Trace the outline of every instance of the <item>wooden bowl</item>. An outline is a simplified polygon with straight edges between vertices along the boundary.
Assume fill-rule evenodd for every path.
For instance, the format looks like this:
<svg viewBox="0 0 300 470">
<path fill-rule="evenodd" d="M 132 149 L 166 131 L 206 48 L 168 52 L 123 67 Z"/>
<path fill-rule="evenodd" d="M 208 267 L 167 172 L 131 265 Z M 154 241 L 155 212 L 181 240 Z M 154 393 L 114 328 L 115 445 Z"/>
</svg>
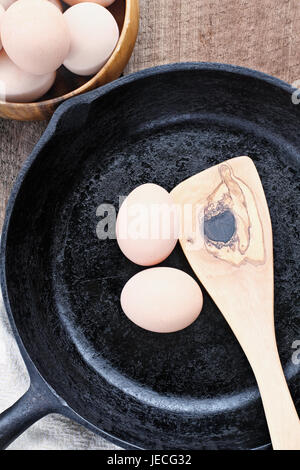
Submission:
<svg viewBox="0 0 300 470">
<path fill-rule="evenodd" d="M 70 98 L 91 90 L 114 80 L 120 76 L 129 60 L 133 50 L 138 32 L 139 18 L 139 0 L 117 0 L 108 8 L 115 18 L 118 24 L 120 32 L 120 37 L 116 47 L 109 60 L 97 74 L 91 77 L 84 77 L 75 75 L 70 72 L 63 66 L 58 70 L 56 80 L 52 88 L 41 100 L 33 103 L 12 103 L 0 101 L 0 117 L 24 121 L 42 120 L 50 118 L 54 111 L 61 103 Z"/>
</svg>

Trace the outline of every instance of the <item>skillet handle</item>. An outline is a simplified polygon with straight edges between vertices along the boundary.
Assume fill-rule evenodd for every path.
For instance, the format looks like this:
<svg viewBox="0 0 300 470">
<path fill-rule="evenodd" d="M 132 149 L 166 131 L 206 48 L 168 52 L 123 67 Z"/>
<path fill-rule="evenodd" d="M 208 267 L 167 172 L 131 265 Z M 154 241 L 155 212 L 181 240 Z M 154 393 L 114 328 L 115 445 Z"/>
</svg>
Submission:
<svg viewBox="0 0 300 470">
<path fill-rule="evenodd" d="M 4 449 L 30 426 L 44 416 L 55 411 L 55 407 L 53 406 L 53 402 L 47 393 L 38 386 L 31 383 L 30 387 L 24 395 L 14 404 L 0 415 L 0 449 Z"/>
</svg>

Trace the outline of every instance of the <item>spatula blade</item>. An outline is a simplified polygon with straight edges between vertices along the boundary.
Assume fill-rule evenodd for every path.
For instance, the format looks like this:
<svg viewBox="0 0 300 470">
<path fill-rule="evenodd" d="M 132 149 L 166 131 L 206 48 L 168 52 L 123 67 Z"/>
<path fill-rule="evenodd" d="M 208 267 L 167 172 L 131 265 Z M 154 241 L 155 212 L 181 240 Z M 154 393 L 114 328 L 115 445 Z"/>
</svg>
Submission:
<svg viewBox="0 0 300 470">
<path fill-rule="evenodd" d="M 247 304 L 251 310 L 251 318 L 256 314 L 260 316 L 268 315 L 272 325 L 273 305 L 273 261 L 272 228 L 268 207 L 261 181 L 253 161 L 248 156 L 241 156 L 223 162 L 199 173 L 182 182 L 170 192 L 174 201 L 179 207 L 181 220 L 180 242 L 188 260 L 199 279 L 216 303 L 233 328 L 235 329 L 234 321 L 237 317 L 238 323 L 248 315 Z"/>
</svg>

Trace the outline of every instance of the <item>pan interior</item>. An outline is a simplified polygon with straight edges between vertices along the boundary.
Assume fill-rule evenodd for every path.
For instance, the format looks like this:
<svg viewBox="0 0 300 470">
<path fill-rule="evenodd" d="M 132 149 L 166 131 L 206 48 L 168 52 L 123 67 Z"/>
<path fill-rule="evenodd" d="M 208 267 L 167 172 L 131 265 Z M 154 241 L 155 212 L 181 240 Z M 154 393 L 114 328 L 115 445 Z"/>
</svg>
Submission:
<svg viewBox="0 0 300 470">
<path fill-rule="evenodd" d="M 106 432 L 140 446 L 154 448 L 243 448 L 259 446 L 269 441 L 264 416 L 254 377 L 243 353 L 226 322 L 205 291 L 202 315 L 189 328 L 173 334 L 155 334 L 137 327 L 126 318 L 121 309 L 119 299 L 122 288 L 130 277 L 143 269 L 129 261 L 120 251 L 115 239 L 99 240 L 95 231 L 99 220 L 96 211 L 100 204 L 111 204 L 118 210 L 120 196 L 125 196 L 140 183 L 153 182 L 169 190 L 186 178 L 226 159 L 247 154 L 254 160 L 263 183 L 273 223 L 275 266 L 275 316 L 278 345 L 293 396 L 299 409 L 300 396 L 295 394 L 299 367 L 291 361 L 293 344 L 300 332 L 298 271 L 299 259 L 297 220 L 299 208 L 298 156 L 300 140 L 295 131 L 299 121 L 299 109 L 291 103 L 289 94 L 274 86 L 252 77 L 244 77 L 220 71 L 182 70 L 139 80 L 116 89 L 88 104 L 80 101 L 63 116 L 54 135 L 41 150 L 26 176 L 16 201 L 8 232 L 6 273 L 10 302 L 18 330 L 27 350 L 43 376 L 77 413 Z M 176 267 L 193 275 L 179 245 L 162 265 Z"/>
</svg>

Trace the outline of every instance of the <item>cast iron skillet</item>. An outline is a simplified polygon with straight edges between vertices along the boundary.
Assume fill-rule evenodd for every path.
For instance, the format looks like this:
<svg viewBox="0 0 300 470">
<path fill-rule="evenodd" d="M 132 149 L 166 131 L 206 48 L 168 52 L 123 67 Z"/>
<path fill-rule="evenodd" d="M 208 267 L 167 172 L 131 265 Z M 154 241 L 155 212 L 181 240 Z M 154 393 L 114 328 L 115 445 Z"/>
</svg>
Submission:
<svg viewBox="0 0 300 470">
<path fill-rule="evenodd" d="M 124 283 L 142 268 L 127 260 L 120 251 L 115 240 L 100 241 L 96 236 L 97 208 L 102 203 L 118 204 L 118 196 L 127 194 L 140 183 L 154 182 L 170 190 L 182 180 L 223 160 L 240 155 L 251 155 L 263 181 L 273 223 L 275 260 L 275 319 L 279 350 L 292 395 L 300 411 L 299 366 L 292 362 L 293 343 L 300 335 L 299 292 L 298 278 L 300 253 L 298 228 L 299 194 L 300 108 L 291 102 L 292 87 L 278 80 L 247 69 L 220 64 L 192 63 L 165 66 L 139 72 L 63 104 L 55 114 L 42 138 L 25 164 L 9 201 L 1 244 L 1 279 L 6 308 L 31 378 L 31 388 L 16 404 L 2 415 L 0 421 L 0 446 L 5 447 L 32 423 L 48 413 L 57 412 L 70 417 L 125 448 L 174 449 L 250 449 L 268 444 L 269 437 L 260 398 L 252 371 L 236 339 L 210 297 L 204 292 L 204 308 L 198 320 L 184 331 L 163 335 L 147 332 L 132 324 L 121 311 L 119 297 Z M 178 245 L 163 265 L 178 267 L 193 275 Z"/>
</svg>

